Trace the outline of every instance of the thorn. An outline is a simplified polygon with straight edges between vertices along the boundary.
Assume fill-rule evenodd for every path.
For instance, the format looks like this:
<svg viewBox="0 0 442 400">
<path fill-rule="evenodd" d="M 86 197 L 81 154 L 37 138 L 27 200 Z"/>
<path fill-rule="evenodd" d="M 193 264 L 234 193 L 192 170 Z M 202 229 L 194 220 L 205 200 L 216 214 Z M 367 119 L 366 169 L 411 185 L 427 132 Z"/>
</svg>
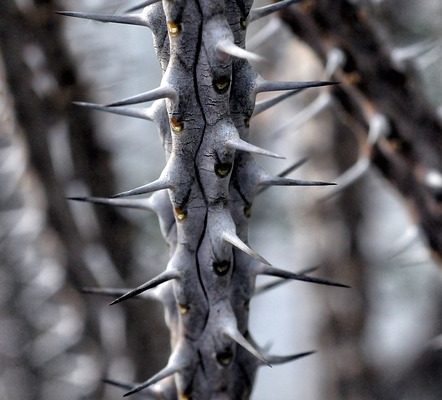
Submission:
<svg viewBox="0 0 442 400">
<path fill-rule="evenodd" d="M 88 287 L 83 287 L 78 290 L 82 293 L 105 296 L 109 296 L 113 297 L 120 296 L 127 292 L 127 289 L 121 288 L 110 288 Z"/>
<path fill-rule="evenodd" d="M 319 181 L 312 181 L 300 180 L 283 177 L 278 177 L 272 178 L 267 178 L 259 182 L 259 185 L 266 186 L 332 186 L 337 184 L 335 183 Z"/>
<path fill-rule="evenodd" d="M 338 84 L 340 82 L 332 81 L 308 81 L 304 82 L 290 81 L 266 81 L 264 80 L 257 84 L 255 91 L 257 93 L 272 91 L 294 90 L 325 86 L 334 85 Z"/>
<path fill-rule="evenodd" d="M 245 337 L 240 333 L 236 326 L 228 326 L 224 328 L 224 331 L 222 332 L 236 342 L 263 363 L 271 367 L 271 365 L 259 351 L 249 343 Z"/>
<path fill-rule="evenodd" d="M 255 116 L 267 110 L 281 102 L 286 99 L 303 91 L 305 89 L 297 89 L 295 90 L 289 91 L 280 95 L 274 97 L 268 100 L 261 101 L 256 103 L 255 106 L 252 116 Z"/>
<path fill-rule="evenodd" d="M 298 169 L 308 161 L 308 158 L 302 158 L 302 159 L 296 162 L 278 174 L 278 177 L 283 177 Z M 263 186 L 257 191 L 257 195 L 268 189 L 271 186 Z"/>
<path fill-rule="evenodd" d="M 274 158 L 282 159 L 286 158 L 284 157 L 272 152 L 251 144 L 239 138 L 232 138 L 225 142 L 226 147 L 235 150 L 243 151 L 251 153 L 258 154 Z"/>
<path fill-rule="evenodd" d="M 256 289 L 253 295 L 254 296 L 258 296 L 281 285 L 286 283 L 290 281 L 283 279 L 279 279 L 277 280 L 261 286 L 257 288 Z M 297 272 L 297 274 L 303 275 L 306 274 L 311 273 L 315 271 L 320 268 L 317 266 L 313 267 L 309 267 Z"/>
<path fill-rule="evenodd" d="M 123 382 L 105 378 L 106 379 L 102 379 L 102 382 L 125 390 L 129 390 L 134 387 L 134 384 L 125 383 Z M 161 394 L 153 390 L 149 389 L 142 393 L 147 396 L 148 399 L 154 399 L 158 400 L 162 398 Z"/>
<path fill-rule="evenodd" d="M 319 284 L 330 286 L 341 287 L 346 288 L 350 288 L 350 286 L 343 284 L 324 279 L 320 278 L 311 277 L 303 274 L 299 274 L 271 267 L 267 265 L 266 266 L 262 266 L 258 273 L 264 275 L 280 277 L 280 278 L 296 280 Z"/>
<path fill-rule="evenodd" d="M 135 385 L 126 383 L 119 381 L 114 380 L 106 378 L 105 378 L 101 380 L 103 383 L 118 387 L 127 390 L 129 390 Z"/>
<path fill-rule="evenodd" d="M 137 209 L 152 211 L 154 211 L 150 204 L 150 199 L 121 199 L 111 198 L 89 197 L 67 197 L 68 200 L 85 202 L 102 205 L 106 205 L 118 207 Z"/>
<path fill-rule="evenodd" d="M 268 5 L 257 8 L 252 9 L 250 12 L 247 20 L 250 23 L 262 18 L 272 13 L 276 12 L 285 8 L 293 4 L 300 2 L 302 0 L 284 0 Z"/>
<path fill-rule="evenodd" d="M 162 0 L 147 0 L 132 7 L 126 10 L 126 12 L 131 12 L 136 11 L 140 9 L 156 3 Z"/>
<path fill-rule="evenodd" d="M 112 198 L 126 197 L 136 195 L 145 194 L 161 190 L 173 188 L 172 187 L 171 183 L 164 179 L 160 177 L 160 178 L 152 182 L 124 192 L 122 192 L 112 196 Z"/>
<path fill-rule="evenodd" d="M 316 271 L 321 267 L 319 266 L 315 266 L 311 267 L 307 267 L 297 272 L 297 274 L 298 274 L 302 275 L 311 273 Z"/>
<path fill-rule="evenodd" d="M 238 46 L 231 41 L 227 39 L 221 41 L 216 45 L 217 50 L 223 53 L 234 57 L 248 60 L 250 62 L 263 62 L 265 59 L 261 56 L 252 52 L 246 50 Z"/>
<path fill-rule="evenodd" d="M 253 296 L 258 296 L 264 293 L 282 285 L 288 282 L 288 280 L 281 279 L 277 279 L 279 280 L 274 281 L 256 288 L 254 293 Z"/>
<path fill-rule="evenodd" d="M 114 298 L 123 295 L 131 289 L 125 288 L 109 288 L 89 287 L 79 288 L 79 292 L 86 294 L 95 295 Z M 155 300 L 159 300 L 161 297 L 153 292 L 149 292 L 144 294 L 139 298 L 146 299 Z"/>
<path fill-rule="evenodd" d="M 298 169 L 308 161 L 308 157 L 304 157 L 293 164 L 278 174 L 278 177 L 283 177 Z"/>
<path fill-rule="evenodd" d="M 266 359 L 271 363 L 277 365 L 287 363 L 301 358 L 306 357 L 315 353 L 317 352 L 315 351 L 307 351 L 309 352 L 305 352 L 284 356 L 266 355 Z"/>
<path fill-rule="evenodd" d="M 241 240 L 236 234 L 232 233 L 224 232 L 222 235 L 222 239 L 250 256 L 268 266 L 272 265 L 265 259 Z"/>
<path fill-rule="evenodd" d="M 126 293 L 110 303 L 110 305 L 116 304 L 131 298 L 140 294 L 147 290 L 151 289 L 161 284 L 171 280 L 180 278 L 180 274 L 176 271 L 168 271 L 166 270 L 154 278 L 149 281 Z"/>
<path fill-rule="evenodd" d="M 132 387 L 130 391 L 124 394 L 123 397 L 126 397 L 141 391 L 149 386 L 154 384 L 176 373 L 181 371 L 184 367 L 183 365 L 179 364 L 177 365 L 167 366 L 149 379 L 142 383 L 136 386 Z"/>
<path fill-rule="evenodd" d="M 57 14 L 64 16 L 85 19 L 92 20 L 100 22 L 109 23 L 119 23 L 123 24 L 143 26 L 147 26 L 147 22 L 142 16 L 141 14 L 125 15 L 117 15 L 101 14 L 80 12 L 62 11 L 56 11 L 56 15 Z"/>
<path fill-rule="evenodd" d="M 104 105 L 92 103 L 84 102 L 73 102 L 74 105 L 90 109 L 107 112 L 109 113 L 133 117 L 146 120 L 153 121 L 153 118 L 150 112 L 149 108 L 143 110 L 130 108 L 124 108 L 126 107 L 119 108 L 109 107 Z"/>
<path fill-rule="evenodd" d="M 161 99 L 168 98 L 175 101 L 177 100 L 177 92 L 173 88 L 169 87 L 160 87 L 134 96 L 133 96 L 105 105 L 108 107 L 113 107 L 129 105 L 142 103 L 155 100 Z"/>
</svg>

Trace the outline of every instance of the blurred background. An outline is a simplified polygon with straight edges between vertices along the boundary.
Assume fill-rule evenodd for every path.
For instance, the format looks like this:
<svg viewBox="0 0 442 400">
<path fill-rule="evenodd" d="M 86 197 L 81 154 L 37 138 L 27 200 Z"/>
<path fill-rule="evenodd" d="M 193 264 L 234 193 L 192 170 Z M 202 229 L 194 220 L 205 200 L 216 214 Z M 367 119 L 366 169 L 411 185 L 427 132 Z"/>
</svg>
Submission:
<svg viewBox="0 0 442 400">
<path fill-rule="evenodd" d="M 328 88 L 308 90 L 255 117 L 250 125 L 254 143 L 286 156 L 287 160 L 257 160 L 275 175 L 299 159 L 309 159 L 292 177 L 338 182 L 337 188 L 271 188 L 254 202 L 249 243 L 275 266 L 293 271 L 320 265 L 317 275 L 350 284 L 350 290 L 291 282 L 255 297 L 251 306 L 251 331 L 260 345 L 269 345 L 274 355 L 316 350 L 316 354 L 288 365 L 260 369 L 252 398 L 256 400 L 366 400 L 370 399 L 433 400 L 442 399 L 442 285 L 440 264 L 442 244 L 441 106 L 442 84 L 442 3 L 438 1 L 385 0 L 307 1 L 281 14 L 262 19 L 249 28 L 249 48 L 273 62 L 255 66 L 266 79 L 283 80 L 340 79 L 343 91 Z M 148 122 L 84 109 L 72 105 L 72 101 L 110 102 L 156 87 L 161 78 L 148 29 L 64 18 L 55 14 L 56 9 L 120 14 L 136 2 L 117 0 L 1 0 L 0 27 L 0 400 L 120 399 L 122 390 L 102 383 L 103 377 L 128 382 L 143 381 L 165 366 L 170 350 L 161 305 L 149 300 L 135 300 L 108 308 L 109 299 L 80 293 L 82 287 L 134 287 L 163 271 L 169 255 L 155 216 L 143 211 L 124 211 L 68 201 L 65 197 L 92 195 L 104 197 L 140 185 L 157 177 L 165 162 L 156 127 Z M 381 64 L 384 72 L 394 70 L 412 95 L 408 126 L 422 128 L 404 142 L 394 109 L 392 75 L 379 75 L 365 88 L 363 70 Z M 361 73 L 358 68 L 359 53 L 350 42 L 364 31 L 360 50 L 370 49 L 376 57 L 368 58 Z M 344 18 L 358 18 L 354 33 L 345 21 L 333 20 L 335 10 Z M 383 97 L 369 91 L 384 86 Z M 320 13 L 329 6 L 331 22 Z M 421 119 L 412 120 L 417 109 Z M 368 43 L 379 43 L 379 51 Z M 259 278 L 258 286 L 269 281 Z"/>
</svg>

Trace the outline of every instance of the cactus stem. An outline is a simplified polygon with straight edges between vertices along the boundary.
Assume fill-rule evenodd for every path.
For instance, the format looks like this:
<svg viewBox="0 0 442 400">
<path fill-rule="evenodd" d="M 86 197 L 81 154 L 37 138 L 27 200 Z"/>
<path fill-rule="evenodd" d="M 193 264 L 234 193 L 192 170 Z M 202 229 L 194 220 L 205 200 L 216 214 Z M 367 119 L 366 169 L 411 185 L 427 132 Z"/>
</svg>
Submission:
<svg viewBox="0 0 442 400">
<path fill-rule="evenodd" d="M 131 390 L 123 395 L 123 397 L 126 397 L 141 391 L 149 386 L 154 384 L 178 372 L 182 371 L 185 366 L 183 364 L 177 363 L 176 365 L 172 364 L 167 366 L 149 379 L 142 383 L 136 386 L 131 388 Z"/>
<path fill-rule="evenodd" d="M 267 355 L 266 356 L 267 361 L 274 365 L 278 365 L 283 364 L 294 361 L 301 358 L 306 357 L 315 353 L 317 352 L 315 351 L 307 351 L 309 352 L 304 352 L 285 356 Z"/>
</svg>

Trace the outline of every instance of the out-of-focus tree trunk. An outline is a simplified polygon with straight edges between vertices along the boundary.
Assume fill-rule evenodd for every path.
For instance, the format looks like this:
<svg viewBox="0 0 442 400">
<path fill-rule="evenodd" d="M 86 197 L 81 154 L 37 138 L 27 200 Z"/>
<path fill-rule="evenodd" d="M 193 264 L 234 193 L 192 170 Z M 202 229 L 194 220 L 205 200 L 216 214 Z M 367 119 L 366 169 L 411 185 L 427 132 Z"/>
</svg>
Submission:
<svg viewBox="0 0 442 400">
<path fill-rule="evenodd" d="M 347 118 L 353 120 L 352 124 L 366 130 L 371 116 L 375 113 L 383 114 L 389 123 L 389 131 L 377 141 L 372 154 L 373 163 L 391 183 L 395 185 L 408 202 L 415 218 L 425 233 L 430 247 L 439 259 L 442 254 L 442 210 L 440 205 L 442 185 L 442 134 L 442 126 L 434 111 L 425 98 L 410 70 L 394 63 L 391 52 L 380 42 L 377 33 L 370 22 L 368 11 L 364 6 L 347 0 L 317 0 L 300 9 L 292 8 L 281 16 L 294 33 L 309 44 L 321 59 L 325 60 L 330 50 L 334 48 L 340 49 L 344 53 L 345 63 L 334 76 L 341 83 L 333 90 L 334 98 Z"/>
<path fill-rule="evenodd" d="M 79 80 L 75 66 L 63 41 L 60 19 L 54 12 L 58 9 L 55 2 L 50 0 L 36 2 L 25 11 L 20 11 L 13 0 L 5 0 L 2 4 L 0 31 L 1 46 L 4 57 L 8 82 L 14 97 L 18 120 L 22 126 L 30 147 L 31 160 L 47 190 L 49 209 L 52 223 L 61 234 L 70 253 L 69 261 L 82 284 L 93 282 L 80 276 L 85 268 L 80 256 L 82 252 L 76 226 L 65 198 L 65 185 L 74 180 L 84 182 L 95 195 L 108 195 L 114 191 L 113 176 L 110 167 L 109 154 L 97 144 L 90 112 L 73 107 L 72 101 L 87 97 L 87 92 Z M 130 252 L 127 251 L 131 236 L 130 229 L 126 221 L 110 208 L 99 208 L 98 212 L 101 228 L 100 234 L 117 265 L 125 272 L 125 267 L 130 264 Z M 50 153 L 54 136 L 64 145 L 66 159 L 54 166 L 54 155 Z M 61 172 L 57 167 L 65 168 Z"/>
<path fill-rule="evenodd" d="M 7 88 L 3 64 L 0 57 L 0 186 L 0 222 L 1 298 L 0 331 L 1 341 L 0 358 L 1 370 L 0 397 L 13 400 L 56 399 L 64 392 L 69 392 L 72 399 L 80 399 L 86 392 L 98 397 L 100 393 L 97 382 L 87 381 L 81 383 L 71 379 L 75 373 L 79 373 L 80 364 L 84 363 L 83 368 L 94 365 L 97 372 L 103 369 L 98 357 L 100 337 L 97 311 L 88 307 L 72 285 L 74 276 L 66 270 L 66 252 L 58 234 L 51 228 L 47 213 L 47 200 L 45 189 L 30 164 L 28 147 L 22 132 L 15 119 L 13 108 L 13 99 Z"/>
<path fill-rule="evenodd" d="M 310 46 L 325 64 L 333 50 L 339 49 L 345 61 L 333 76 L 341 83 L 333 91 L 332 109 L 338 119 L 333 149 L 339 170 L 344 171 L 359 159 L 366 157 L 401 194 L 406 200 L 414 220 L 419 224 L 436 259 L 440 262 L 442 253 L 442 209 L 440 205 L 442 185 L 442 128 L 433 106 L 428 102 L 409 60 L 401 61 L 394 57 L 393 49 L 379 39 L 389 27 L 380 25 L 361 2 L 319 0 L 305 3 L 298 8 L 294 7 L 280 15 L 292 31 Z M 371 363 L 374 357 L 367 353 L 367 337 L 373 327 L 373 304 L 380 304 L 372 295 L 382 289 L 373 290 L 370 281 L 377 273 L 362 250 L 364 239 L 364 214 L 367 205 L 363 182 L 358 181 L 344 190 L 339 196 L 328 203 L 320 203 L 327 210 L 319 214 L 326 220 L 331 218 L 336 229 L 328 236 L 329 245 L 347 243 L 340 251 L 331 251 L 323 257 L 329 276 L 341 279 L 353 287 L 349 295 L 326 297 L 326 314 L 321 336 L 326 353 L 323 399 L 438 399 L 441 395 L 439 382 L 441 369 L 440 346 L 440 329 L 435 320 L 428 320 L 422 331 L 434 329 L 434 338 L 412 365 L 399 367 L 406 372 L 397 380 L 384 379 L 392 372 Z M 370 143 L 369 130 L 375 116 L 382 116 L 387 123 L 387 128 L 374 143 Z M 431 291 L 427 295 L 434 309 L 440 307 L 440 299 Z M 384 255 L 385 269 L 395 262 Z M 401 341 L 401 327 L 397 326 L 397 340 Z"/>
<path fill-rule="evenodd" d="M 135 228 L 111 208 L 97 207 L 95 215 L 87 206 L 82 211 L 82 215 L 73 212 L 65 197 L 67 192 L 71 193 L 77 188 L 84 193 L 85 186 L 92 195 L 107 196 L 115 193 L 114 178 L 111 168 L 110 154 L 99 144 L 90 112 L 73 106 L 71 101 L 88 98 L 88 94 L 78 75 L 77 69 L 64 41 L 60 17 L 54 12 L 60 8 L 55 1 L 43 0 L 28 3 L 19 7 L 14 0 L 4 0 L 0 17 L 0 47 L 5 67 L 4 79 L 10 90 L 17 120 L 22 128 L 31 165 L 40 183 L 39 187 L 47 205 L 47 210 L 41 210 L 44 216 L 47 211 L 47 227 L 56 238 L 62 258 L 61 267 L 66 271 L 68 280 L 75 289 L 87 286 L 104 286 L 127 287 L 122 278 L 130 277 L 133 260 L 131 246 Z M 127 362 L 127 375 L 132 375 L 127 359 L 131 356 L 144 376 L 157 371 L 164 362 L 164 356 L 157 348 L 158 341 L 150 338 L 148 333 L 153 325 L 156 332 L 161 332 L 163 316 L 159 308 L 146 303 L 141 307 L 125 306 L 132 328 L 127 331 L 120 311 L 114 308 L 113 320 L 116 327 L 112 333 L 108 332 L 97 302 L 85 294 L 82 299 L 87 327 L 85 335 L 91 335 L 104 349 L 100 350 L 101 356 L 115 357 L 114 364 Z M 103 365 L 98 370 L 97 382 L 107 374 Z M 34 399 L 45 397 L 35 388 Z M 38 247 L 43 243 L 33 242 L 25 245 Z M 102 389 L 92 397 L 100 399 Z M 111 365 L 111 359 L 102 364 Z M 31 189 L 26 196 L 33 196 Z M 146 362 L 146 352 L 150 356 Z M 159 337 L 167 338 L 164 333 Z M 34 383 L 39 384 L 39 378 Z"/>
<path fill-rule="evenodd" d="M 365 355 L 363 339 L 372 300 L 368 291 L 368 262 L 361 251 L 361 245 L 364 234 L 362 228 L 365 216 L 364 209 L 364 179 L 350 186 L 338 196 L 318 204 L 318 216 L 325 226 L 327 248 L 322 252 L 325 275 L 342 281 L 352 287 L 347 293 L 335 293 L 328 291 L 317 291 L 322 296 L 325 312 L 320 334 L 320 340 L 325 352 L 325 362 L 322 368 L 326 371 L 321 398 L 329 400 L 372 400 L 385 398 L 382 385 L 377 376 L 378 372 L 369 363 Z M 334 122 L 331 143 L 331 154 L 337 171 L 345 171 L 357 162 L 358 154 L 358 143 L 350 128 L 335 118 L 331 118 Z"/>
</svg>

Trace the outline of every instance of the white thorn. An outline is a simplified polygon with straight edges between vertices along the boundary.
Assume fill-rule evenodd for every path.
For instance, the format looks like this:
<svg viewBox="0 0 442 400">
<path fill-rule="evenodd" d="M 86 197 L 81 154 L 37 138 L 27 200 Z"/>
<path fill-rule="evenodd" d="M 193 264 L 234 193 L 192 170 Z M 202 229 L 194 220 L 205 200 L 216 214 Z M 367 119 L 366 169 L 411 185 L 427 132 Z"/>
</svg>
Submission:
<svg viewBox="0 0 442 400">
<path fill-rule="evenodd" d="M 160 178 L 152 182 L 124 192 L 119 193 L 113 196 L 113 198 L 124 197 L 143 194 L 151 193 L 157 191 L 172 188 L 172 184 L 168 181 L 162 178 Z"/>
<path fill-rule="evenodd" d="M 127 292 L 110 303 L 110 305 L 113 305 L 136 296 L 163 283 L 167 282 L 171 280 L 177 279 L 181 278 L 179 272 L 167 270 L 145 283 L 139 286 L 138 287 Z"/>
<path fill-rule="evenodd" d="M 236 150 L 243 151 L 251 153 L 258 154 L 274 158 L 282 159 L 286 158 L 277 154 L 267 150 L 251 144 L 239 138 L 233 138 L 225 141 L 225 146 L 231 149 Z"/>
<path fill-rule="evenodd" d="M 250 256 L 266 265 L 271 265 L 268 261 L 247 245 L 235 234 L 234 233 L 224 232 L 222 235 L 222 239 Z"/>
<path fill-rule="evenodd" d="M 96 14 L 98 13 L 73 12 L 69 11 L 57 11 L 56 13 L 64 16 L 85 19 L 106 23 L 118 23 L 132 25 L 147 26 L 147 23 L 142 14 L 122 15 Z"/>
<path fill-rule="evenodd" d="M 169 87 L 161 87 L 133 96 L 105 105 L 108 107 L 114 107 L 135 104 L 161 99 L 168 98 L 174 101 L 176 101 L 178 97 L 176 92 L 173 88 Z"/>
<path fill-rule="evenodd" d="M 252 52 L 246 50 L 236 45 L 228 39 L 224 39 L 217 44 L 217 50 L 234 57 L 238 58 L 245 59 L 251 62 L 263 62 L 264 58 L 261 56 Z"/>
<path fill-rule="evenodd" d="M 123 107 L 119 108 L 111 107 L 99 104 L 84 102 L 73 102 L 74 105 L 95 110 L 102 111 L 114 114 L 126 116 L 133 117 L 146 120 L 153 121 L 152 111 L 150 108 L 142 109 L 129 108 Z"/>
<path fill-rule="evenodd" d="M 230 324 L 224 328 L 224 334 L 229 337 L 236 342 L 246 350 L 249 352 L 259 360 L 264 363 L 271 367 L 270 363 L 269 363 L 259 351 L 253 347 L 239 331 L 235 325 Z"/>
</svg>

